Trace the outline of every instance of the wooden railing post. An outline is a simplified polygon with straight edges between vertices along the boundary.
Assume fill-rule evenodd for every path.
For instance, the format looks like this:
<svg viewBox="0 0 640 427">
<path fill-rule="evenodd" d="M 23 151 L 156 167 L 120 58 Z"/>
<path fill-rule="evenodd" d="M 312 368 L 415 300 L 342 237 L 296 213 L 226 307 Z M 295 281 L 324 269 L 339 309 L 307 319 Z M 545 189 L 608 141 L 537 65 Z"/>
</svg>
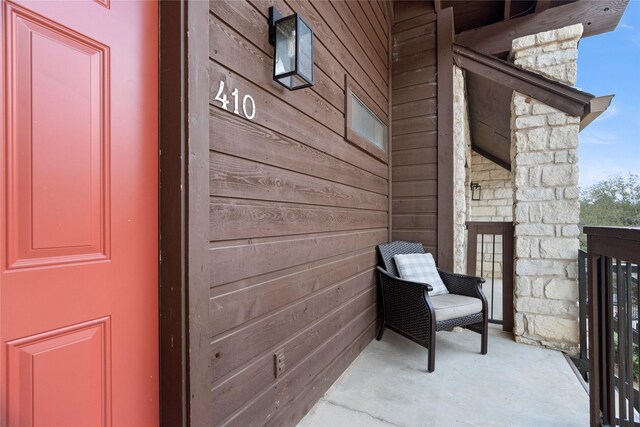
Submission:
<svg viewBox="0 0 640 427">
<path fill-rule="evenodd" d="M 580 333 L 580 359 L 583 366 L 580 367 L 582 374 L 586 363 L 588 363 L 587 344 L 587 306 L 588 302 L 587 281 L 587 255 L 585 251 L 580 250 L 578 254 L 578 290 Z"/>
<path fill-rule="evenodd" d="M 588 253 L 588 292 L 591 296 L 588 306 L 589 356 L 589 369 L 590 373 L 589 377 L 590 417 L 590 425 L 594 427 L 600 424 L 601 395 L 600 385 L 601 381 L 599 349 L 600 349 L 600 314 L 601 310 L 599 309 L 600 297 L 597 284 L 599 258 L 594 253 Z M 588 235 L 588 247 L 592 238 Z"/>
</svg>

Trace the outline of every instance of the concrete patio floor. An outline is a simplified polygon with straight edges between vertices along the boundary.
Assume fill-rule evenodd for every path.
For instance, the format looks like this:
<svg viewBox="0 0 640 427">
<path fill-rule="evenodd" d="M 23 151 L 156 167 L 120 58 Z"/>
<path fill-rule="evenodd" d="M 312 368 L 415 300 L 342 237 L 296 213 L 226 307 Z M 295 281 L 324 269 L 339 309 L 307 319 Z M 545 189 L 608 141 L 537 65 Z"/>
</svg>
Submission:
<svg viewBox="0 0 640 427">
<path fill-rule="evenodd" d="M 563 355 L 559 352 L 515 343 L 511 336 L 492 325 L 490 330 L 488 355 L 480 356 L 480 335 L 466 330 L 455 332 L 441 332 L 437 334 L 436 369 L 434 373 L 426 374 L 427 350 L 387 329 L 381 342 L 373 340 L 300 423 L 299 427 L 447 426 L 587 426 L 589 413 L 588 396 Z"/>
</svg>

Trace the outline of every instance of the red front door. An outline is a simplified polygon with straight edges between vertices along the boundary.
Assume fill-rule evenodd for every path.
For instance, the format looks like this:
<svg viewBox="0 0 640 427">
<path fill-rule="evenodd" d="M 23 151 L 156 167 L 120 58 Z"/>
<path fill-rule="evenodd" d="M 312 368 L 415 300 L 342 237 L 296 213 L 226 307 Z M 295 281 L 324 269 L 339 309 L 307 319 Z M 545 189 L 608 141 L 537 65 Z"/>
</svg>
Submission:
<svg viewBox="0 0 640 427">
<path fill-rule="evenodd" d="M 5 426 L 158 426 L 158 386 L 157 113 L 158 15 L 155 1 L 84 0 L 80 1 L 1 1 L 0 130 L 0 330 L 1 424 Z"/>
</svg>

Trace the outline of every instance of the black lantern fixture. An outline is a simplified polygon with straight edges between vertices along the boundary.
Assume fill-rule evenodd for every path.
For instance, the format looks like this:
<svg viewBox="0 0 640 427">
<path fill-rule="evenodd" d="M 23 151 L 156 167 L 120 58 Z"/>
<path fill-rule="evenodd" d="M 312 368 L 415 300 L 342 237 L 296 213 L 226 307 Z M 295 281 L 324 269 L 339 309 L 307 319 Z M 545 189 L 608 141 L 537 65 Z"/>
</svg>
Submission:
<svg viewBox="0 0 640 427">
<path fill-rule="evenodd" d="M 273 5 L 269 10 L 269 41 L 274 47 L 274 57 L 273 76 L 274 80 L 290 90 L 297 90 L 314 85 L 313 38 L 313 31 L 297 13 L 284 17 Z"/>
<path fill-rule="evenodd" d="M 472 182 L 470 186 L 471 190 L 471 200 L 476 201 L 482 200 L 481 199 L 481 185 L 477 183 Z"/>
</svg>

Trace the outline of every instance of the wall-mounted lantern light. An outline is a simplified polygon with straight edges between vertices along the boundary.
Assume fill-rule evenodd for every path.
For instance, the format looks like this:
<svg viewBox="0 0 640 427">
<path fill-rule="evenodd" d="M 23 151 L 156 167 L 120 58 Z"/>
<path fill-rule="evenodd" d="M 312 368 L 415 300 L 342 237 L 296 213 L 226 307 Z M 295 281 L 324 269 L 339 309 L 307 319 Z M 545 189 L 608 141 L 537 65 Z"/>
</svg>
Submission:
<svg viewBox="0 0 640 427">
<path fill-rule="evenodd" d="M 296 12 L 284 18 L 279 11 L 272 6 L 269 10 L 269 42 L 275 47 L 274 58 L 273 76 L 274 80 L 290 90 L 297 90 L 314 85 L 313 38 L 313 31 Z"/>
<path fill-rule="evenodd" d="M 470 186 L 471 190 L 471 200 L 476 201 L 482 200 L 481 199 L 481 185 L 477 183 L 472 182 Z"/>
</svg>

